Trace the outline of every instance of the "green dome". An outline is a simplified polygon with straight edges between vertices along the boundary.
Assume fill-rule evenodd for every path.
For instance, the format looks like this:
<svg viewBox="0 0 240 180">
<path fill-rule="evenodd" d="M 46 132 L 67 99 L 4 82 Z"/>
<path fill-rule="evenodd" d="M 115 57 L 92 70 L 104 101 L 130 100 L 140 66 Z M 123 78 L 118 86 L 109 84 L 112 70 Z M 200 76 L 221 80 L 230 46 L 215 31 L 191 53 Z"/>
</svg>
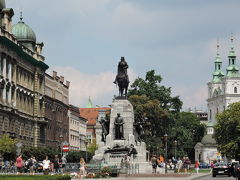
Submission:
<svg viewBox="0 0 240 180">
<path fill-rule="evenodd" d="M 5 0 L 0 0 L 0 9 L 2 9 L 6 7 L 5 4 Z"/>
<path fill-rule="evenodd" d="M 22 18 L 17 24 L 13 26 L 12 31 L 13 35 L 20 41 L 32 42 L 36 43 L 36 36 L 33 30 L 27 25 L 22 21 Z"/>
<path fill-rule="evenodd" d="M 213 139 L 212 134 L 207 134 L 202 138 L 201 143 L 205 145 L 208 144 L 216 144 L 216 142 L 214 138 Z"/>
</svg>

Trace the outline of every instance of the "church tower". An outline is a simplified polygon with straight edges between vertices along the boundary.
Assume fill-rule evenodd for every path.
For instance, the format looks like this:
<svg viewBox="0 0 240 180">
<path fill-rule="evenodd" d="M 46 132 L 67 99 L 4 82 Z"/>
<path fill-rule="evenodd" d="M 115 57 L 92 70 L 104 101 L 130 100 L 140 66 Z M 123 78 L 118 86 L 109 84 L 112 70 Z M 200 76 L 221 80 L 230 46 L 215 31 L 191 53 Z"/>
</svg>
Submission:
<svg viewBox="0 0 240 180">
<path fill-rule="evenodd" d="M 231 40 L 231 47 L 228 56 L 228 65 L 226 71 L 226 76 L 222 71 L 222 62 L 221 58 L 219 54 L 219 42 L 217 45 L 217 53 L 214 64 L 215 64 L 215 69 L 212 80 L 208 84 L 208 97 L 207 101 L 208 111 L 208 115 L 207 134 L 203 137 L 202 141 L 195 145 L 195 156 L 196 160 L 202 161 L 208 163 L 214 160 L 219 160 L 216 154 L 219 154 L 217 149 L 217 145 L 215 139 L 213 138 L 214 130 L 213 126 L 217 124 L 216 115 L 221 112 L 228 108 L 229 104 L 240 101 L 240 78 L 239 69 L 236 62 L 236 54 L 234 48 L 234 39 L 232 35 Z"/>
</svg>

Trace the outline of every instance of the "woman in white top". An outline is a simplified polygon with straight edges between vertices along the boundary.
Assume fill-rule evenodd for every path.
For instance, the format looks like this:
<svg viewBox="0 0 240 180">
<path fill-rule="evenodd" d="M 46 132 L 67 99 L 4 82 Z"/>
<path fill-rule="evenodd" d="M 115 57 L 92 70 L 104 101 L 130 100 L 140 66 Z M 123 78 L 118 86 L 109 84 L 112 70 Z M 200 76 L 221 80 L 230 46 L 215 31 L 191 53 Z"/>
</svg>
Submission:
<svg viewBox="0 0 240 180">
<path fill-rule="evenodd" d="M 80 158 L 80 166 L 79 170 L 80 168 L 79 179 L 81 180 L 81 177 L 85 175 L 85 168 L 86 162 L 85 164 L 84 158 Z"/>
<path fill-rule="evenodd" d="M 44 161 L 43 159 L 43 171 L 44 175 L 48 175 L 49 174 L 50 166 L 50 160 L 48 160 L 48 156 L 47 155 Z"/>
</svg>

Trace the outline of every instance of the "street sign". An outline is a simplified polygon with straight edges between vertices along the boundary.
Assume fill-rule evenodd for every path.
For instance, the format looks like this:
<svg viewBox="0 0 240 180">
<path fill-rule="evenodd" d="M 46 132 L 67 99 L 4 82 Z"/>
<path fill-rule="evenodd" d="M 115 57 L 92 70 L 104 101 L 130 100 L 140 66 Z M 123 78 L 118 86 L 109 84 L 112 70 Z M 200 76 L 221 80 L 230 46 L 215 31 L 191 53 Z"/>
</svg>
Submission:
<svg viewBox="0 0 240 180">
<path fill-rule="evenodd" d="M 68 152 L 69 150 L 69 146 L 67 145 L 63 145 L 63 149 L 62 147 L 63 152 Z"/>
</svg>

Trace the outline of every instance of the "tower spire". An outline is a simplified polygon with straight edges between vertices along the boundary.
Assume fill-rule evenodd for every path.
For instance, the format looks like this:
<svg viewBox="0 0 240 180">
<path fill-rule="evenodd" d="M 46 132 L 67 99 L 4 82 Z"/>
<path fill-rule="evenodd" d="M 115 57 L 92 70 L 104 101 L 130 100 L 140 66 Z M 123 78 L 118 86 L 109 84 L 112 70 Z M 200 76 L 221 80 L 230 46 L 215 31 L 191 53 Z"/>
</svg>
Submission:
<svg viewBox="0 0 240 180">
<path fill-rule="evenodd" d="M 217 55 L 219 55 L 219 47 L 220 47 L 219 43 L 219 39 L 217 39 Z"/>
<path fill-rule="evenodd" d="M 23 22 L 23 13 L 21 8 L 20 15 L 20 22 Z"/>
<path fill-rule="evenodd" d="M 222 62 L 219 52 L 220 45 L 219 44 L 219 38 L 217 41 L 217 47 L 216 45 L 217 49 L 217 53 L 216 55 L 214 65 L 215 63 L 215 70 L 213 74 L 213 82 L 219 82 L 224 75 L 224 73 L 222 71 Z"/>
<path fill-rule="evenodd" d="M 239 70 L 236 63 L 236 56 L 234 48 L 234 37 L 232 32 L 231 34 L 231 39 L 230 37 L 231 42 L 231 46 L 228 57 L 229 61 L 229 64 L 227 68 L 227 77 L 234 77 L 239 76 L 238 70 L 239 72 Z"/>
<path fill-rule="evenodd" d="M 87 107 L 88 108 L 93 108 L 92 101 L 91 102 L 91 97 L 89 96 Z"/>
</svg>

